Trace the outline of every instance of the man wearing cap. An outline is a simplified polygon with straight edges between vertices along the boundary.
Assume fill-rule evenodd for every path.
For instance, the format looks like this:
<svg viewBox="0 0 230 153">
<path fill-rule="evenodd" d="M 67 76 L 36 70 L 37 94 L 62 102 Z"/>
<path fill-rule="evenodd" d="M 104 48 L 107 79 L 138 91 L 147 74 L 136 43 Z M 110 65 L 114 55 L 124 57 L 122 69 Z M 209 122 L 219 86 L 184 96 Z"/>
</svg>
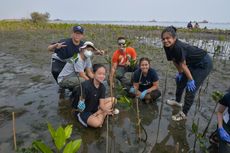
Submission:
<svg viewBox="0 0 230 153">
<path fill-rule="evenodd" d="M 79 85 L 82 82 L 91 78 L 93 78 L 94 75 L 92 71 L 92 67 L 91 58 L 96 50 L 93 43 L 88 41 L 86 41 L 80 49 L 80 53 L 75 56 L 74 56 L 68 61 L 59 75 L 57 79 L 59 85 L 63 88 L 73 89 L 74 87 Z M 86 73 L 85 72 L 86 69 Z"/>
<path fill-rule="evenodd" d="M 125 87 L 129 88 L 130 85 L 131 87 L 131 80 L 130 80 L 125 77 L 124 76 L 126 72 L 133 72 L 137 69 L 136 62 L 136 57 L 137 57 L 135 49 L 131 47 L 127 47 L 127 42 L 125 38 L 124 37 L 120 37 L 117 39 L 118 47 L 120 48 L 113 53 L 112 60 L 112 66 L 111 70 L 110 79 L 113 83 L 113 78 L 116 71 L 116 77 Z M 114 86 L 113 84 L 112 86 Z"/>
<path fill-rule="evenodd" d="M 84 38 L 84 29 L 79 25 L 75 26 L 74 26 L 72 30 L 71 38 L 63 39 L 59 41 L 56 43 L 52 43 L 52 44 L 48 46 L 48 50 L 55 53 L 52 54 L 52 56 L 51 71 L 54 78 L 57 82 L 57 78 L 59 74 L 62 70 L 66 63 L 68 59 L 70 59 L 75 53 L 79 53 L 79 48 L 85 43 L 81 40 Z"/>
</svg>

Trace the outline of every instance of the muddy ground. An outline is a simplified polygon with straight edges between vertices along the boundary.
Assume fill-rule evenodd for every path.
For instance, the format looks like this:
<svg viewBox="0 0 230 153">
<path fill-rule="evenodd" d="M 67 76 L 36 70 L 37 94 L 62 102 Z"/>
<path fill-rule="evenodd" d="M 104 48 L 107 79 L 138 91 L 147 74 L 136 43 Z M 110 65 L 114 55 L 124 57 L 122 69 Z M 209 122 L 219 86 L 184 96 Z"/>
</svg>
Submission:
<svg viewBox="0 0 230 153">
<path fill-rule="evenodd" d="M 9 153 L 13 152 L 12 120 L 11 112 L 15 112 L 16 116 L 16 124 L 17 144 L 19 148 L 31 146 L 32 141 L 39 139 L 44 140 L 47 144 L 52 144 L 47 127 L 47 120 L 56 128 L 60 125 L 74 124 L 72 139 L 81 138 L 83 142 L 79 152 L 86 153 L 101 153 L 106 152 L 106 124 L 100 129 L 83 128 L 70 113 L 70 104 L 67 91 L 64 97 L 58 94 L 58 86 L 55 82 L 50 72 L 50 58 L 51 54 L 47 52 L 47 47 L 50 43 L 69 36 L 69 31 L 61 30 L 36 30 L 32 31 L 22 30 L 2 30 L 0 33 L 0 131 L 0 153 Z M 194 103 L 189 113 L 187 121 L 177 122 L 171 121 L 171 115 L 179 111 L 165 104 L 166 99 L 174 97 L 175 85 L 174 76 L 176 71 L 172 64 L 167 62 L 163 50 L 147 44 L 139 43 L 139 37 L 145 37 L 152 38 L 159 37 L 159 32 L 130 30 L 125 28 L 119 31 L 115 31 L 112 29 L 103 29 L 97 26 L 95 29 L 86 29 L 86 39 L 94 42 L 98 47 L 107 50 L 109 55 L 116 49 L 116 37 L 120 35 L 124 35 L 132 40 L 132 46 L 136 48 L 139 57 L 147 56 L 152 59 L 152 66 L 157 70 L 160 80 L 160 90 L 166 94 L 155 103 L 147 104 L 140 103 L 140 111 L 141 121 L 147 134 L 147 142 L 140 141 L 138 144 L 136 130 L 136 113 L 132 108 L 128 109 L 120 106 L 116 106 L 120 109 L 120 114 L 109 118 L 109 152 L 114 153 L 148 152 L 161 153 L 171 153 L 176 152 L 177 144 L 179 144 L 179 152 L 187 152 L 193 148 L 194 138 L 191 127 L 194 117 L 195 108 L 196 104 Z M 201 104 L 199 112 L 195 117 L 195 122 L 199 117 L 199 132 L 203 132 L 208 120 L 215 105 L 211 97 L 212 92 L 218 90 L 223 92 L 230 87 L 230 64 L 229 60 L 214 60 L 214 68 L 208 80 L 204 84 L 201 93 Z M 218 36 L 209 34 L 194 36 L 195 34 L 186 34 L 179 34 L 183 37 L 195 39 L 217 39 Z M 215 115 L 210 126 L 207 136 L 216 128 L 216 118 Z M 106 63 L 103 57 L 94 58 L 94 62 Z M 142 129 L 142 137 L 146 138 L 144 131 Z M 195 152 L 200 152 L 198 144 Z M 207 146 L 211 145 L 207 141 Z M 162 107 L 162 115 L 160 113 Z M 135 109 L 135 102 L 133 106 Z"/>
</svg>

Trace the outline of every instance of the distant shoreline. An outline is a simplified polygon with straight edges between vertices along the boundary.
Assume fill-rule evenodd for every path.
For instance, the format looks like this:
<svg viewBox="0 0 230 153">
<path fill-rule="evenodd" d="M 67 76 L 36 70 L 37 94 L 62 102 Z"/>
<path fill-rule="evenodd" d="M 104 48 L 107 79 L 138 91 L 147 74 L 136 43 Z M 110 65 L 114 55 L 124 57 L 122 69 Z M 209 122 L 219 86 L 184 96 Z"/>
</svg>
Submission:
<svg viewBox="0 0 230 153">
<path fill-rule="evenodd" d="M 113 28 L 121 30 L 122 29 L 126 29 L 140 31 L 140 30 L 147 31 L 154 31 L 159 35 L 164 28 L 166 26 L 148 25 L 143 25 L 135 24 L 137 25 L 130 24 L 132 25 L 120 24 L 107 23 L 105 24 L 97 23 L 77 22 L 70 23 L 62 22 L 55 22 L 41 23 L 37 24 L 33 23 L 29 20 L 22 20 L 18 21 L 14 20 L 12 21 L 4 20 L 0 20 L 0 31 L 7 31 L 26 30 L 31 31 L 38 30 L 71 30 L 72 26 L 77 25 L 75 24 L 80 24 L 87 28 L 87 27 L 92 28 L 109 28 L 113 27 Z M 207 35 L 215 35 L 215 37 L 219 37 L 219 35 L 224 35 L 224 37 L 229 38 L 230 36 L 230 30 L 216 29 L 205 29 L 201 28 L 195 29 L 188 29 L 185 27 L 179 27 L 178 29 L 178 33 L 182 33 L 184 35 L 191 35 L 191 34 L 198 37 L 203 37 Z M 168 24 L 167 26 L 171 25 L 172 24 Z"/>
<path fill-rule="evenodd" d="M 138 20 L 69 20 L 57 19 L 53 19 L 48 21 L 52 23 L 55 22 L 60 22 L 65 23 L 74 22 L 78 23 L 79 22 L 129 22 L 127 23 L 132 22 L 137 22 L 139 23 L 144 22 L 148 22 L 165 23 L 187 23 L 190 21 L 164 21 L 158 20 L 160 21 L 156 20 L 152 21 L 153 20 L 142 20 L 144 21 Z M 0 21 L 17 21 L 30 20 L 26 18 L 24 19 L 0 19 Z M 208 21 L 208 23 L 213 24 L 230 24 L 230 20 L 229 22 L 218 22 Z M 196 23 L 195 22 L 207 24 L 206 22 L 200 21 L 192 21 L 192 23 Z"/>
</svg>

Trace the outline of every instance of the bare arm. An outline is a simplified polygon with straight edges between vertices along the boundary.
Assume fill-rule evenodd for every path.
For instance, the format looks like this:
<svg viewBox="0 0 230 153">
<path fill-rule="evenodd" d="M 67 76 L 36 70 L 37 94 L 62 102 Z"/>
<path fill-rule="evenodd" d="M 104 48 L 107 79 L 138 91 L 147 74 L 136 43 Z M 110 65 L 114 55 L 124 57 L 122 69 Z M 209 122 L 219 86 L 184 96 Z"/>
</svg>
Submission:
<svg viewBox="0 0 230 153">
<path fill-rule="evenodd" d="M 217 116 L 218 124 L 218 128 L 224 127 L 223 126 L 223 114 L 226 108 L 224 105 L 220 104 L 218 104 Z"/>
<path fill-rule="evenodd" d="M 190 71 L 187 66 L 185 61 L 181 63 L 180 62 L 179 68 L 183 69 L 182 70 L 182 72 L 184 72 L 188 80 L 193 80 L 193 78 Z"/>
<path fill-rule="evenodd" d="M 155 83 L 154 81 L 152 87 L 147 90 L 147 93 L 149 93 L 153 91 L 158 89 L 159 81 L 155 81 Z"/>
<path fill-rule="evenodd" d="M 58 44 L 57 43 L 49 45 L 47 49 L 49 50 L 47 51 L 53 52 L 54 52 L 54 51 L 56 48 Z"/>
<path fill-rule="evenodd" d="M 85 80 L 89 80 L 89 79 L 85 73 L 86 72 L 79 72 L 79 76 L 85 79 Z"/>
<path fill-rule="evenodd" d="M 54 52 L 55 49 L 59 49 L 63 47 L 66 47 L 68 45 L 62 45 L 66 42 L 60 42 L 62 43 L 57 43 L 49 45 L 48 47 L 48 51 L 53 52 Z"/>
<path fill-rule="evenodd" d="M 86 72 L 87 74 L 90 78 L 94 78 L 94 75 L 91 68 L 86 68 Z"/>
<path fill-rule="evenodd" d="M 182 73 L 183 71 L 181 67 L 180 68 L 180 64 L 179 66 L 174 60 L 173 63 L 177 69 L 179 73 Z"/>
<path fill-rule="evenodd" d="M 116 70 L 117 68 L 117 63 L 113 63 L 112 65 L 110 77 L 110 79 L 113 83 L 113 78 Z"/>
<path fill-rule="evenodd" d="M 101 109 L 107 113 L 110 114 L 112 114 L 113 108 L 112 110 L 111 106 L 106 105 L 106 103 L 105 99 L 99 99 L 99 105 L 100 109 Z"/>
<path fill-rule="evenodd" d="M 141 92 L 139 90 L 139 83 L 133 83 L 133 84 L 135 91 L 136 96 L 140 96 Z"/>
</svg>

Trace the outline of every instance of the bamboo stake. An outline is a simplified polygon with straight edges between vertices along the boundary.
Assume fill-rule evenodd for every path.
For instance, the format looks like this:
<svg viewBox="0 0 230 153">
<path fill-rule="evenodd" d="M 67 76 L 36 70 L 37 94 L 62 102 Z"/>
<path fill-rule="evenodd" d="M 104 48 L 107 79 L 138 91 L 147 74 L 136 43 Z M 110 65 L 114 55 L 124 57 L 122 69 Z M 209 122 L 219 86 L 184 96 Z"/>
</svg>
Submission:
<svg viewBox="0 0 230 153">
<path fill-rule="evenodd" d="M 178 153 L 179 153 L 179 142 L 177 142 L 176 145 L 175 152 Z"/>
<path fill-rule="evenodd" d="M 157 143 L 158 138 L 159 134 L 160 124 L 163 110 L 164 102 L 164 100 L 167 88 L 167 83 L 168 75 L 169 65 L 167 65 L 167 69 L 165 75 L 164 85 L 164 89 L 162 94 L 162 98 L 160 112 L 159 117 L 157 130 L 156 143 Z"/>
<path fill-rule="evenodd" d="M 13 126 L 13 134 L 14 148 L 15 152 L 17 149 L 16 139 L 16 135 L 15 122 L 15 114 L 16 113 L 12 112 L 12 116 Z"/>
<path fill-rule="evenodd" d="M 109 153 L 109 115 L 107 115 L 106 122 L 107 126 L 106 127 L 106 153 Z M 114 109 L 113 96 L 113 88 L 112 84 L 113 82 L 113 78 L 111 78 L 109 79 L 110 85 L 110 95 L 112 103 L 112 109 Z M 110 63 L 110 71 L 112 67 L 111 66 L 113 64 Z"/>
<path fill-rule="evenodd" d="M 137 115 L 137 120 L 138 134 L 138 141 L 142 140 L 141 139 L 141 129 L 140 125 L 141 121 L 140 119 L 140 115 L 139 112 L 140 114 L 139 107 L 139 102 L 137 98 L 135 98 L 136 103 Z"/>
<path fill-rule="evenodd" d="M 218 102 L 216 102 L 216 104 L 214 108 L 210 119 L 209 120 L 207 125 L 202 135 L 203 138 L 206 134 L 208 130 L 209 126 L 211 122 L 216 109 L 218 104 Z"/>
</svg>

